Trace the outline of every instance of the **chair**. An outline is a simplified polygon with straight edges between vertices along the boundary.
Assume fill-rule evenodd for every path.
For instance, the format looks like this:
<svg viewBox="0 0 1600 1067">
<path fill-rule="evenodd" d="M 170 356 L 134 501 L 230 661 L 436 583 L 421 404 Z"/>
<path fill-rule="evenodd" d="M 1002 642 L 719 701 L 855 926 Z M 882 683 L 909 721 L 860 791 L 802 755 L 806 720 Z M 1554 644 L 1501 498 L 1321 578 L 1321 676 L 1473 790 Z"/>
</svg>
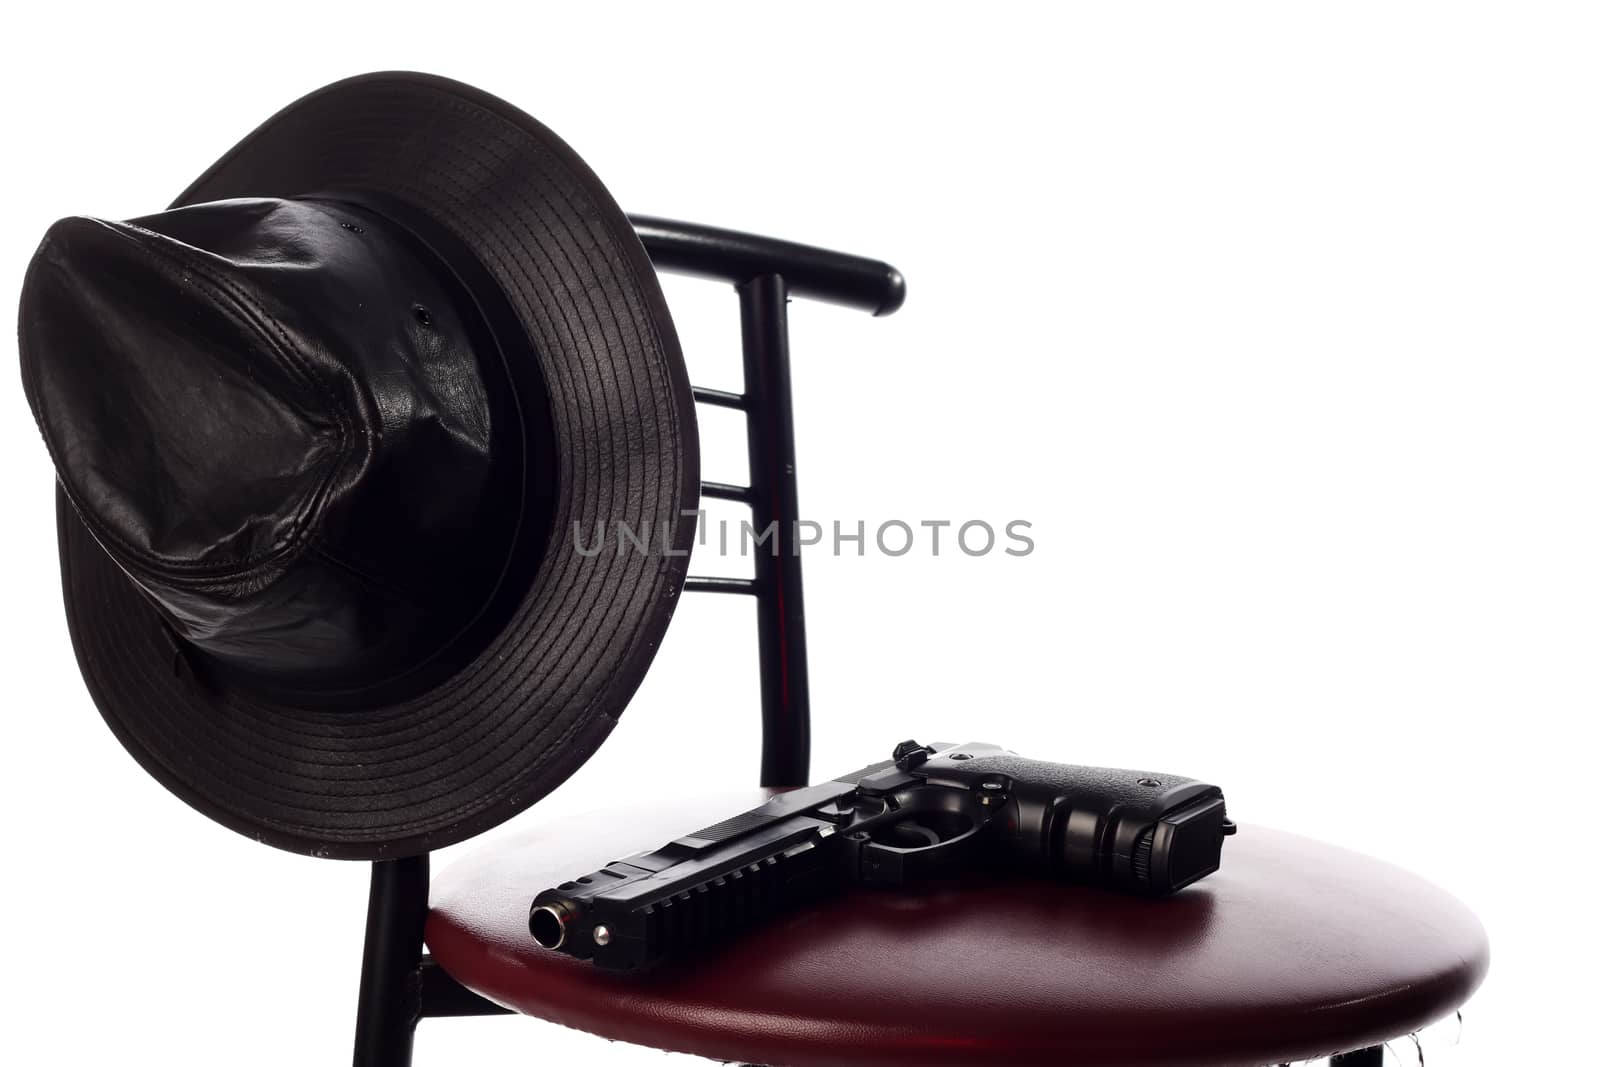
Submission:
<svg viewBox="0 0 1600 1067">
<path fill-rule="evenodd" d="M 1206 1065 L 1237 1067 L 1330 1057 L 1336 1067 L 1377 1067 L 1384 1045 L 1456 1010 L 1483 979 L 1489 952 L 1481 925 L 1454 897 L 1391 865 L 1292 835 L 1249 826 L 1228 844 L 1223 870 L 1168 901 L 1142 901 L 1084 887 L 972 877 L 905 893 L 859 892 L 788 914 L 700 961 L 643 976 L 615 976 L 537 947 L 525 928 L 529 902 L 542 889 L 760 802 L 774 790 L 808 784 L 809 712 L 800 560 L 796 552 L 756 553 L 753 579 L 689 578 L 686 589 L 757 598 L 763 732 L 760 791 L 541 827 L 468 855 L 431 883 L 427 855 L 373 864 L 354 1053 L 356 1067 L 407 1065 L 420 1018 L 521 1012 L 611 1038 L 723 1060 L 803 1067 L 898 1067 L 965 1064 Z M 704 483 L 703 495 L 749 504 L 756 530 L 797 515 L 786 305 L 791 294 L 889 315 L 904 301 L 902 276 L 883 262 L 723 230 L 635 216 L 634 223 L 657 268 L 733 283 L 740 298 L 745 378 L 743 394 L 695 388 L 695 400 L 747 413 L 751 486 Z"/>
</svg>

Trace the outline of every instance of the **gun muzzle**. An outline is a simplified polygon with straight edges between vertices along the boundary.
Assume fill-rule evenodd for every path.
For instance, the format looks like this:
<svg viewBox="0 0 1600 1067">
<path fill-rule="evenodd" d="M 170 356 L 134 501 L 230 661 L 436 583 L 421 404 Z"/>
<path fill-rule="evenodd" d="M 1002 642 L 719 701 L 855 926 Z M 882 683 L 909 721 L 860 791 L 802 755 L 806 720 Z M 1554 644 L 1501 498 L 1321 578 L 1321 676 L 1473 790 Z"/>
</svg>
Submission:
<svg viewBox="0 0 1600 1067">
<path fill-rule="evenodd" d="M 529 925 L 530 932 L 537 944 L 548 950 L 559 950 L 566 942 L 568 924 L 577 916 L 575 910 L 562 901 L 553 901 L 533 908 L 530 914 Z"/>
</svg>

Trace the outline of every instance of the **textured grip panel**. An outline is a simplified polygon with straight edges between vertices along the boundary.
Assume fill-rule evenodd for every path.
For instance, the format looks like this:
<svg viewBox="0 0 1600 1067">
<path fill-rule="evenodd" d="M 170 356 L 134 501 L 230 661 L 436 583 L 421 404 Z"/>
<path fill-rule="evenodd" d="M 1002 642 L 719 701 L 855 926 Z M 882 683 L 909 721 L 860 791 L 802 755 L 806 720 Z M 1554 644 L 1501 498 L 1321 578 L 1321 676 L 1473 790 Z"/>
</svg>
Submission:
<svg viewBox="0 0 1600 1067">
<path fill-rule="evenodd" d="M 963 770 L 983 774 L 1001 774 L 1064 798 L 1076 808 L 1090 808 L 1105 814 L 1116 809 L 1125 814 L 1156 820 L 1172 803 L 1173 794 L 1198 783 L 1194 779 L 1163 773 L 1054 763 L 1010 755 L 978 756 L 963 763 Z"/>
</svg>

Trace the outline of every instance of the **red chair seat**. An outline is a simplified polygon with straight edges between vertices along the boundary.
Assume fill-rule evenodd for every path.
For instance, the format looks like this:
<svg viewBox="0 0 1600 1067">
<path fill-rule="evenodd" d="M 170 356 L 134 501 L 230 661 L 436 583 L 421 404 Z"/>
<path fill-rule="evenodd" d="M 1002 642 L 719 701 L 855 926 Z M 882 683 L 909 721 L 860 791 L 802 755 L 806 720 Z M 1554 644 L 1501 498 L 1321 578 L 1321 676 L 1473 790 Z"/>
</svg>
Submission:
<svg viewBox="0 0 1600 1067">
<path fill-rule="evenodd" d="M 1277 831 L 1247 825 L 1226 845 L 1223 871 L 1168 900 L 1152 902 L 1060 884 L 975 877 L 909 892 L 859 891 L 784 916 L 698 961 L 640 976 L 613 976 L 536 946 L 525 928 L 529 904 L 537 891 L 761 802 L 763 794 L 752 793 L 576 818 L 483 847 L 435 877 L 426 938 L 443 969 L 483 996 L 524 1013 L 614 1039 L 721 1059 L 805 1067 L 925 1067 L 944 1064 L 1251 1065 L 1306 1059 L 1381 1043 L 1450 1013 L 1477 987 L 1487 968 L 1488 948 L 1483 928 L 1459 901 L 1411 874 L 1365 856 Z"/>
</svg>

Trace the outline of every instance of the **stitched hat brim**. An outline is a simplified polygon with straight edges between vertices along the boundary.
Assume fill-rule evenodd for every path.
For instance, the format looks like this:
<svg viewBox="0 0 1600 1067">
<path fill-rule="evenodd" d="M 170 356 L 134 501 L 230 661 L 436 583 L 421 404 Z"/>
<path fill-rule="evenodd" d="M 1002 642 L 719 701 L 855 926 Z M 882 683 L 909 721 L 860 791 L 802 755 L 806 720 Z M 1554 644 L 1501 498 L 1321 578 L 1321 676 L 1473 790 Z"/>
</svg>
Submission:
<svg viewBox="0 0 1600 1067">
<path fill-rule="evenodd" d="M 156 609 L 107 555 L 58 492 L 58 516 L 64 592 L 75 649 L 92 697 L 121 742 L 152 775 L 203 814 L 261 841 L 298 852 L 352 859 L 394 858 L 456 843 L 505 820 L 563 782 L 600 745 L 640 682 L 669 621 L 683 584 L 700 483 L 693 403 L 682 356 L 651 263 L 619 207 L 571 149 L 527 114 L 468 86 L 419 73 L 386 73 L 340 81 L 291 104 L 235 147 L 178 199 L 178 205 L 238 197 L 353 196 L 406 205 L 468 249 L 514 313 L 545 383 L 557 475 L 550 536 L 536 574 L 504 627 L 466 667 L 427 693 L 388 707 L 307 710 L 201 682 L 175 666 L 173 644 Z M 659 551 L 579 553 L 568 534 L 575 524 L 649 530 Z"/>
</svg>

